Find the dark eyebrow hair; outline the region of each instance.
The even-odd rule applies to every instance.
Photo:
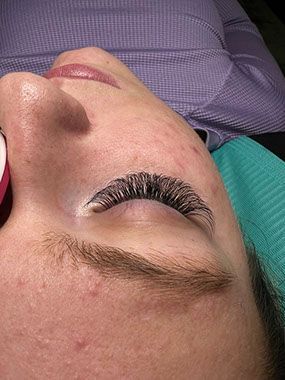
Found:
[[[127,251],[117,247],[99,244],[78,239],[66,233],[57,233],[52,230],[44,234],[43,239],[35,242],[33,253],[43,255],[50,265],[56,262],[56,266],[63,266],[64,259],[67,255],[68,260],[74,267],[78,269],[80,265],[86,265],[97,270],[103,277],[111,279],[115,278],[120,279],[129,284],[133,281],[137,282],[139,287],[144,290],[148,289],[155,293],[160,297],[179,299],[191,296],[196,298],[202,295],[213,293],[229,288],[233,283],[236,276],[235,274],[222,268],[218,264],[205,259],[200,261],[191,259],[180,255],[176,258],[166,256],[162,253],[154,254],[148,252],[148,257],[145,257],[138,253]],[[152,251],[159,252],[159,251],[152,249]]]

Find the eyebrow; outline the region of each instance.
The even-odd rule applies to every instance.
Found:
[[[79,240],[75,237],[67,233],[57,233],[53,231],[49,231],[43,235],[43,239],[39,241],[37,239],[33,252],[38,256],[40,253],[51,265],[56,262],[56,266],[63,267],[66,255],[70,263],[77,269],[82,265],[86,265],[98,271],[103,277],[111,279],[119,279],[130,285],[134,281],[141,290],[149,290],[161,297],[178,300],[191,297],[195,298],[212,293],[216,293],[228,289],[233,285],[236,275],[230,271],[225,270],[219,264],[208,259],[199,260],[180,255],[175,258],[167,256],[159,251],[154,249],[149,250],[156,252],[155,254],[148,252],[146,257],[139,253],[124,250],[118,247],[98,244],[98,243]]]

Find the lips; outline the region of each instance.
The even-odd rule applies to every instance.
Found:
[[[107,74],[96,68],[81,64],[70,64],[52,69],[42,75],[47,79],[55,77],[63,77],[77,79],[93,80],[98,82],[105,83],[112,86],[116,88],[120,88],[115,79],[109,74]]]

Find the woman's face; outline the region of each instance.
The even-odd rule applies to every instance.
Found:
[[[52,68],[72,63],[84,63],[114,76],[120,88],[96,81],[61,77],[48,79],[31,73],[11,73],[0,79],[0,124],[6,136],[13,197],[12,213],[0,230],[0,327],[0,378],[57,378],[92,379],[184,379],[213,378],[213,372],[220,378],[255,378],[256,347],[261,345],[261,326],[251,290],[245,250],[240,230],[219,172],[204,143],[187,122],[157,97],[121,61],[102,49],[90,47],[63,53],[55,61]],[[184,216],[169,206],[153,200],[130,200],[99,213],[91,202],[86,208],[86,203],[112,180],[136,172],[145,172],[177,178],[189,184],[213,212],[215,227],[212,234],[199,216]],[[190,269],[184,270],[184,285],[175,280],[176,269],[188,264],[203,270],[213,268],[216,273],[231,272],[233,277],[231,285],[219,290],[203,292],[203,285],[195,296],[195,278]],[[77,240],[77,254],[82,253],[87,244],[93,266],[83,262],[73,265],[76,244],[71,239]],[[153,262],[162,264],[169,259],[168,272],[149,269]],[[115,251],[99,249],[99,245],[118,247],[135,255]],[[63,236],[70,245],[65,247]]]

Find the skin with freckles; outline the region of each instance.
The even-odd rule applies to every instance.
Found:
[[[190,125],[145,86],[128,67],[108,52],[94,46],[62,53],[54,62],[52,68],[71,63],[83,63],[113,75],[120,88],[89,80],[77,80],[69,78],[46,78],[27,72],[10,73],[0,79],[0,123],[6,136],[13,194],[13,204],[10,216],[0,230],[0,379],[9,379],[256,379],[261,379],[258,349],[263,343],[262,327],[251,290],[245,250],[240,229],[218,170],[204,143]],[[116,279],[106,279],[95,269],[82,265],[77,271],[66,258],[63,267],[45,265],[42,254],[33,254],[33,243],[49,230],[68,233],[78,238],[132,250],[146,257],[152,248],[179,261],[182,254],[196,260],[206,258],[211,259],[232,271],[236,276],[234,285],[225,291],[179,302],[152,297],[151,292],[141,292],[134,284]],[[213,211],[215,219],[215,231],[212,237],[196,217],[189,220],[163,205],[148,201],[128,207],[123,203],[100,214],[82,207],[106,183],[131,171],[143,171],[163,174],[179,178],[191,184]]]

